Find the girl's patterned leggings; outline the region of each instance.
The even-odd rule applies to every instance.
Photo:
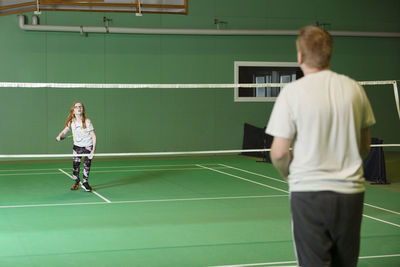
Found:
[[[82,157],[77,155],[82,154],[90,154],[93,148],[93,146],[83,147],[75,146],[74,144],[73,149],[73,154],[78,156],[73,156],[73,178],[78,181],[79,181],[79,176],[81,161]],[[84,159],[83,182],[87,182],[90,170],[91,164],[91,159],[89,159],[86,155]]]

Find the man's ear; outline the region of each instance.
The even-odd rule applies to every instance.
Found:
[[[300,51],[297,51],[297,60],[300,66],[301,65],[303,64],[303,59],[302,55]]]

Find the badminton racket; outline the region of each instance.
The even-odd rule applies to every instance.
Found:
[[[60,137],[60,141],[66,139],[72,138],[74,136],[71,135],[66,136]]]

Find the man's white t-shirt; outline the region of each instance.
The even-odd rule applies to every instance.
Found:
[[[86,127],[84,130],[81,120],[74,120],[73,119],[69,128],[72,130],[74,142],[74,145],[81,147],[93,146],[93,141],[90,132],[94,130],[94,128],[90,120],[86,118]]]
[[[290,191],[333,191],[341,193],[357,193],[365,191],[362,162],[359,152],[361,130],[374,124],[375,120],[371,106],[363,88],[355,81],[346,76],[338,74],[329,70],[319,72],[307,75],[298,80],[287,85],[280,93],[274,106],[266,131],[270,135],[294,140],[293,145],[293,158],[289,168],[289,183]]]

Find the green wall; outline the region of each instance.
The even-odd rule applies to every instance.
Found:
[[[240,149],[243,135],[243,124],[247,122],[260,127],[266,126],[273,103],[234,103],[232,89],[46,89],[0,88],[0,127],[1,133],[0,154],[41,153],[67,153],[71,148],[71,141],[56,143],[55,138],[63,126],[70,107],[75,100],[84,101],[88,115],[93,121],[98,139],[98,152],[131,152],[233,149]],[[233,83],[233,73],[234,61],[296,61],[295,36],[182,36],[103,34],[90,34],[85,37],[77,33],[41,32],[26,32],[19,29],[16,15],[0,16],[0,82],[125,83]],[[227,22],[226,27],[232,29],[296,29],[315,22],[328,23],[327,30],[376,31],[400,32],[399,1],[307,1],[287,0],[283,1],[189,0],[189,15],[170,15],[148,14],[138,17],[132,14],[73,12],[43,12],[40,16],[40,24],[103,26],[103,16],[113,19],[110,26],[133,27],[180,28],[215,28],[214,18]],[[332,70],[344,73],[358,80],[387,80],[400,79],[400,38],[378,38],[334,37],[335,44]],[[396,113],[392,87],[388,86],[366,88],[378,121],[377,125],[372,128],[372,135],[382,138],[388,143],[400,143],[400,121]],[[30,21],[32,13],[26,13]]]

